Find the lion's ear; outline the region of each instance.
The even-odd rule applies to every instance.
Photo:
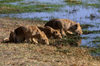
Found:
[[[77,23],[77,27],[80,26],[80,23]]]

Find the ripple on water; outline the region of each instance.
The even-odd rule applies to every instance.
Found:
[[[80,45],[84,46],[93,47],[98,47],[96,46],[100,43],[98,41],[95,45],[92,41],[96,40],[95,39],[95,38],[100,37],[100,34],[89,34],[87,35],[82,35],[82,37],[89,37],[86,39],[82,39],[82,44]]]

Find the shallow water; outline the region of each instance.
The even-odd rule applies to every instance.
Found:
[[[54,18],[63,18],[70,19],[74,21],[79,22],[81,24],[89,24],[94,25],[94,27],[90,27],[86,29],[82,29],[85,30],[93,31],[96,30],[100,30],[100,21],[99,23],[100,19],[100,12],[97,11],[100,10],[100,8],[97,8],[93,6],[86,6],[86,4],[99,4],[100,2],[99,0],[83,0],[83,4],[77,5],[68,5],[68,3],[65,3],[64,0],[25,0],[20,2],[6,3],[7,4],[20,5],[20,3],[22,3],[33,2],[30,4],[26,4],[29,5],[36,5],[37,3],[48,4],[48,3],[51,4],[57,4],[62,5],[60,4],[64,5],[63,7],[59,8],[59,9],[58,11],[48,12],[30,12],[22,13],[12,14],[14,13],[10,14],[0,14],[0,17],[12,17],[23,18],[27,18],[36,19],[36,18],[38,19],[47,20],[47,21]],[[100,42],[95,43],[95,45],[92,41],[97,37],[100,37],[100,34],[90,34],[84,35],[83,33],[82,37],[89,37],[86,39],[82,39],[82,44],[81,44],[82,46],[97,47]],[[90,15],[92,14],[96,17],[92,19],[90,19],[91,16]]]

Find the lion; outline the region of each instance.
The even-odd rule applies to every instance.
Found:
[[[47,26],[43,27],[39,26],[38,28],[46,34],[48,38],[61,39],[62,37],[60,31],[52,28],[53,27]]]
[[[37,28],[39,27],[36,26],[21,26],[17,28],[12,32],[11,32],[9,37],[9,41],[17,43],[23,42],[27,42],[38,43],[49,44],[48,38],[47,37],[44,32]]]
[[[82,28],[81,28],[80,24],[68,19],[53,19],[51,20],[45,24],[45,26],[49,26],[55,29],[59,29],[62,36],[66,36],[67,32],[69,34],[75,34],[80,35],[84,32],[82,32]]]

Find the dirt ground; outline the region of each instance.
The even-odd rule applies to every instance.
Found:
[[[1,43],[2,39],[7,38],[5,37],[9,37],[9,35],[10,31],[14,30],[17,27],[21,25],[43,25],[44,23],[44,22],[29,20],[18,19],[4,18],[0,18],[0,66],[100,66],[100,59],[92,57],[89,52],[87,48],[79,47],[63,46],[58,47],[50,45],[35,44],[25,43],[18,43],[20,44],[12,43]]]

